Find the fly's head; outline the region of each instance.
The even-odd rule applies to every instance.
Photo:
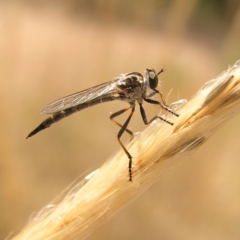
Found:
[[[157,88],[159,80],[158,79],[158,75],[162,73],[164,70],[165,69],[161,69],[158,73],[152,68],[147,68],[146,71],[146,78],[148,85],[150,89],[155,90]]]

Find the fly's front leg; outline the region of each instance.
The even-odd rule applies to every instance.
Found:
[[[172,108],[168,106],[161,92],[159,92],[160,97],[161,99],[161,103],[160,101],[162,108],[163,108],[168,111],[172,113],[174,115],[178,117],[179,115],[173,112]]]
[[[130,107],[126,107],[128,108],[125,108],[110,115],[110,117],[111,121],[115,123],[115,124],[121,128],[123,127],[122,125],[115,120],[113,119],[116,117],[122,114],[132,108]],[[130,135],[131,138],[130,139],[130,142],[133,138],[134,133],[128,129],[126,127],[125,131]]]
[[[152,92],[150,92],[147,96],[147,98],[150,98],[156,94],[158,93],[155,91]]]
[[[134,105],[132,108],[132,106],[128,108],[124,110],[124,109],[116,113],[117,115],[117,116],[121,114],[121,112],[125,112],[126,111],[130,108],[132,109],[130,114],[126,121],[125,122],[121,127],[120,131],[118,133],[117,138],[119,143],[129,159],[129,163],[128,167],[129,171],[129,181],[132,181],[132,157],[121,141],[120,139],[122,135],[125,132],[123,131],[127,131],[127,127],[135,110],[135,109]]]
[[[153,117],[149,122],[147,119],[146,114],[144,108],[143,109],[142,104],[138,104],[140,105],[140,110],[143,121],[146,125],[147,125],[151,124],[154,120],[159,119],[171,125],[173,125],[173,123],[159,116],[157,116]]]

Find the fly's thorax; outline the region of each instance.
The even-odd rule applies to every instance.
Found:
[[[141,98],[142,98],[143,93],[146,92],[147,86],[146,81],[141,74],[136,72],[131,72],[133,73],[128,73],[121,77],[117,85],[118,87],[125,96],[126,98],[137,100]]]
[[[146,89],[147,87],[146,81],[141,74],[136,72],[131,72],[133,73],[128,73],[122,76],[119,80],[117,84],[117,87],[123,91],[128,89],[130,91],[134,89],[135,88]]]

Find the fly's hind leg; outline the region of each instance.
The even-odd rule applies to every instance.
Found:
[[[132,181],[132,157],[126,148],[123,144],[120,139],[122,135],[125,131],[129,133],[132,137],[133,135],[133,133],[129,130],[127,128],[128,125],[135,110],[135,108],[134,106],[130,106],[130,107],[126,108],[115,113],[110,116],[111,120],[119,126],[121,127],[120,131],[118,133],[117,138],[119,143],[126,154],[129,160],[129,166],[128,164],[129,174],[129,181]],[[114,120],[112,119],[117,116],[118,116],[126,111],[130,109],[131,108],[131,112],[129,116],[123,125],[122,125],[118,123]]]
[[[130,109],[132,108],[130,107],[126,107],[128,108],[125,108],[110,115],[110,117],[111,121],[121,128],[123,127],[121,124],[114,119],[115,117],[119,116]],[[128,129],[126,127],[125,131],[130,135],[130,141],[133,139],[134,133]]]

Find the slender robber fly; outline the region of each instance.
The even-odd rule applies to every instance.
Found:
[[[173,123],[159,116],[155,116],[150,120],[148,122],[143,105],[143,100],[148,103],[158,105],[172,114],[178,117],[179,115],[172,110],[172,108],[167,105],[161,93],[156,88],[158,85],[158,75],[162,73],[165,69],[161,69],[158,73],[152,68],[147,68],[144,77],[139,72],[134,72],[122,74],[111,81],[93,87],[62,98],[44,106],[40,112],[40,114],[51,114],[52,116],[43,121],[39,126],[30,133],[27,137],[28,138],[45,129],[64,118],[74,113],[101,103],[119,100],[127,102],[130,106],[114,113],[110,117],[111,121],[120,127],[120,130],[117,135],[117,140],[126,154],[129,160],[128,168],[129,172],[129,181],[132,181],[132,157],[121,141],[121,136],[126,131],[133,139],[133,132],[127,128],[135,109],[136,100],[140,107],[140,112],[144,123],[147,125],[153,122],[154,120],[159,119],[173,126]],[[115,120],[116,117],[127,111],[127,110],[131,110],[130,114],[124,124],[122,125]],[[156,101],[150,98],[156,94],[160,94],[160,101]]]

